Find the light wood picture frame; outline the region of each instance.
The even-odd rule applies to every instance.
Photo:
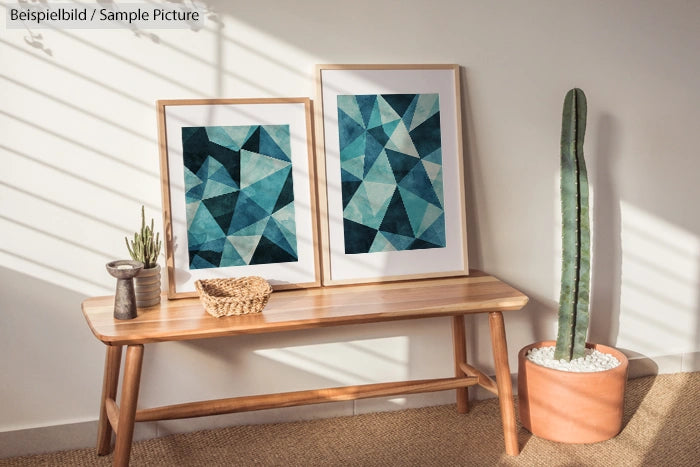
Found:
[[[318,236],[315,165],[313,151],[311,100],[307,98],[226,99],[161,100],[156,103],[158,118],[165,249],[169,299],[196,296],[194,282],[198,279],[257,276],[267,279],[275,290],[320,286],[320,264],[317,252]]]
[[[322,285],[379,282],[409,279],[469,275],[468,262],[462,140],[460,74],[458,65],[346,65],[316,65],[315,125],[322,271]]]

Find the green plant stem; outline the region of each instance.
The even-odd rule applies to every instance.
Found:
[[[589,318],[590,272],[590,248],[589,189],[583,147],[585,133],[587,108],[585,95],[581,89],[573,89],[566,94],[563,111],[561,146],[561,196],[562,218],[562,271],[559,307],[559,322],[555,358],[567,360],[584,357]]]

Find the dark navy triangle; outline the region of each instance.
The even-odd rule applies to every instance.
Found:
[[[389,137],[384,130],[383,126],[378,126],[367,130],[381,146],[384,147],[389,140]]]
[[[293,182],[292,171],[290,170],[289,172],[273,209],[273,213],[294,201]]]
[[[241,150],[245,150],[256,153],[260,153],[260,137],[261,129],[258,125],[250,135],[244,144],[242,145]]]
[[[437,149],[441,147],[440,118],[439,112],[436,113],[423,122],[414,129],[410,131],[411,138],[421,158],[429,155]]]
[[[411,244],[408,249],[412,250],[423,249],[441,248],[445,246],[439,245],[428,242],[420,239],[415,239]]]
[[[297,261],[297,257],[289,253],[283,249],[266,237],[264,235],[260,240],[251,259],[249,264],[265,264],[280,263],[293,262]]]
[[[203,199],[202,202],[204,204],[223,232],[227,232],[231,223],[234,213],[234,209],[236,205],[240,192],[233,192],[211,198]]]
[[[343,205],[343,209],[345,209],[352,199],[356,192],[358,188],[362,185],[362,181],[358,180],[351,180],[345,181],[345,180],[341,182],[342,199]]]
[[[409,237],[416,237],[411,226],[410,221],[398,189],[396,189],[393,195],[383,220],[380,226],[379,230],[397,234]]]
[[[277,246],[292,256],[297,260],[297,256],[295,252],[295,248],[290,244],[285,236],[280,229],[276,221],[270,220],[267,224],[263,233],[263,237],[269,240]]]
[[[409,191],[430,203],[441,208],[443,208],[435,192],[432,184],[422,163],[420,164],[416,164],[406,176],[399,182],[399,186]]]
[[[355,98],[357,102],[360,112],[362,116],[365,127],[368,127],[371,116],[377,101],[377,95],[356,95]]]
[[[414,167],[420,160],[419,158],[411,156],[389,149],[385,149],[391,167],[397,183],[401,181]]]
[[[345,253],[350,254],[366,253],[369,252],[377,234],[377,230],[359,223],[344,218],[344,231]]]
[[[196,174],[200,169],[202,165],[207,158],[209,154],[207,150],[209,143],[208,136],[204,127],[183,127],[181,133],[183,148],[183,160],[184,164],[192,173]]]
[[[382,98],[393,108],[400,117],[402,117],[413,101],[416,96],[415,94],[382,94]]]
[[[236,185],[240,187],[240,152],[225,147],[213,142],[208,141],[206,145],[206,153],[222,164]]]

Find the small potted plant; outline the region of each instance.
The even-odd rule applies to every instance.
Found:
[[[133,240],[129,241],[128,237],[125,237],[126,246],[132,259],[143,263],[144,267],[134,279],[134,285],[136,297],[136,305],[140,308],[152,306],[160,303],[161,291],[160,268],[157,262],[162,246],[159,233],[154,234],[154,222],[152,218],[150,226],[145,224],[145,209],[142,205],[142,222],[140,231],[135,232]]]
[[[608,346],[586,342],[589,318],[590,272],[590,229],[587,174],[583,150],[587,109],[586,97],[582,90],[575,88],[566,94],[563,110],[561,145],[562,271],[557,340],[534,343],[523,348],[518,354],[518,391],[520,419],[523,426],[535,435],[549,440],[572,443],[592,443],[612,438],[621,431],[625,385],[627,378],[628,360],[622,352]]]

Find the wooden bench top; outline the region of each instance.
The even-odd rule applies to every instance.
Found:
[[[494,277],[473,269],[468,277],[407,281],[365,285],[340,286],[273,292],[268,303],[262,313],[246,315],[216,318],[207,313],[198,298],[171,300],[163,297],[160,305],[138,310],[138,318],[121,321],[113,319],[114,296],[89,298],[82,303],[82,311],[94,335],[106,345],[129,345],[165,341],[188,340],[243,334],[278,332],[319,327],[488,312],[519,310],[529,301],[525,295]]]

